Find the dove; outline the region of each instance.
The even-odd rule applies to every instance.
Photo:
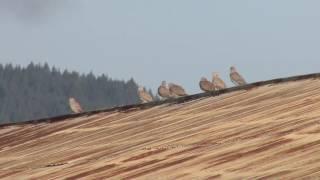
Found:
[[[152,102],[153,100],[152,96],[147,92],[145,91],[143,87],[139,87],[138,92],[138,96],[139,94],[140,100],[143,102],[141,103],[145,103]]]
[[[212,78],[212,82],[216,90],[219,90],[227,88],[226,84],[225,83],[219,76],[219,74],[214,72]]]
[[[230,78],[233,83],[238,86],[244,85],[247,84],[247,83],[241,75],[239,74],[234,66],[233,65],[230,69]]]
[[[174,97],[179,97],[186,96],[188,95],[182,87],[178,85],[173,83],[169,83],[169,90]]]
[[[77,100],[75,98],[71,97],[69,99],[69,105],[71,110],[75,113],[79,113],[83,112],[83,110],[79,102],[77,102]]]
[[[215,90],[214,84],[211,82],[206,79],[208,78],[202,77],[199,83],[200,89],[205,92],[210,92]]]
[[[167,86],[166,81],[162,81],[162,84],[159,86],[158,91],[159,96],[160,96],[165,99],[167,99],[173,97],[173,96]]]

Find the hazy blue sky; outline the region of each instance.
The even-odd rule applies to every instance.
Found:
[[[320,72],[320,0],[314,0],[143,0],[6,0],[0,0],[0,63],[27,64],[31,61],[38,62],[47,62],[58,67],[85,72],[92,71],[97,74],[105,73],[115,78],[122,79],[128,79],[133,76],[139,83],[155,90],[162,80],[178,83],[186,87],[189,92],[198,92],[198,80],[203,76],[210,77],[213,71],[220,72],[223,78],[229,82],[228,74],[230,65],[235,65],[249,82],[306,73]]]

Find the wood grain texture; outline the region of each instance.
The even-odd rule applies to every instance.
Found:
[[[320,177],[320,80],[313,78],[296,81],[265,85],[253,88],[246,88],[212,97],[205,96],[177,103],[162,103],[154,106],[121,111],[117,110],[70,116],[58,121],[41,121],[37,123],[10,125],[0,127],[0,179],[7,179],[179,179],[280,179],[313,178]]]

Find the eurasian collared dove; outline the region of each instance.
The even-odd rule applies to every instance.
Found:
[[[247,83],[241,75],[239,74],[234,66],[233,65],[230,69],[230,78],[231,80],[234,84],[239,86],[247,84]]]
[[[218,90],[227,88],[227,86],[223,80],[219,77],[218,73],[215,73],[214,71],[212,78],[212,82],[216,90]]]
[[[207,78],[203,77],[202,77],[199,83],[200,89],[205,92],[210,92],[215,90],[215,88],[212,82],[208,81]]]
[[[170,91],[168,87],[167,86],[166,81],[162,81],[162,84],[159,86],[158,91],[159,96],[160,96],[165,99],[172,98],[173,96]]]
[[[79,113],[83,112],[83,110],[79,102],[77,102],[77,100],[75,98],[71,97],[69,99],[69,105],[71,110],[75,113]]]
[[[186,95],[188,95],[182,87],[176,84],[170,83],[169,84],[169,90],[172,95],[176,97],[188,96]]]
[[[138,92],[138,96],[139,94],[140,100],[143,102],[141,103],[145,103],[152,102],[153,100],[152,96],[147,92],[145,91],[143,87],[139,87]]]

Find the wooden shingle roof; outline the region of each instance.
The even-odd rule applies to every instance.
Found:
[[[218,92],[201,94],[186,97],[175,100],[123,107],[41,120],[18,124],[4,125],[0,127],[0,179],[7,179],[123,179],[257,179],[262,178],[281,179],[291,179],[305,177],[315,178],[320,176],[320,83],[319,74],[309,75],[256,83],[241,87],[224,90]]]

